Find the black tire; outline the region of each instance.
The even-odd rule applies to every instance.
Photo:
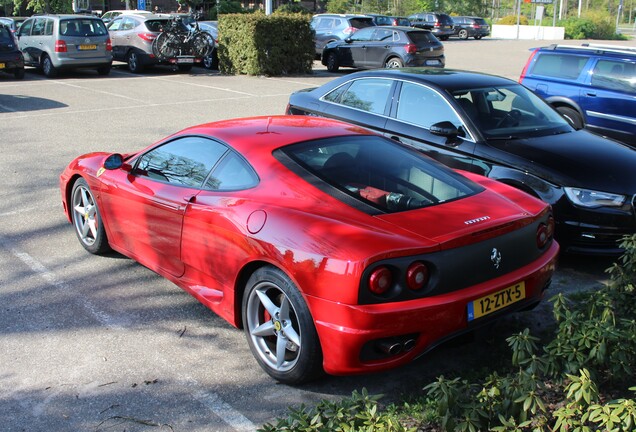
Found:
[[[14,76],[15,78],[20,80],[24,78],[25,76],[25,72],[24,68],[19,68],[14,71]]]
[[[209,34],[205,32],[200,32],[192,39],[191,43],[193,55],[200,58],[204,58],[212,54],[214,47],[214,38]]]
[[[111,250],[108,241],[100,212],[97,204],[91,190],[87,183],[83,178],[79,178],[74,184],[71,194],[70,207],[73,225],[77,236],[82,246],[89,252],[93,254],[102,254]]]
[[[439,39],[443,41],[445,41],[449,39],[449,36],[447,35],[443,36],[439,36],[441,37]]]
[[[339,69],[339,62],[337,54],[334,52],[330,52],[327,56],[326,62],[327,70],[330,72],[337,72]]]
[[[584,128],[585,124],[582,118],[578,112],[574,109],[566,106],[559,106],[555,108],[575,129],[579,130]]]
[[[458,33],[459,38],[463,40],[467,40],[469,36],[468,35],[468,31],[465,29],[460,29]]]
[[[400,58],[396,57],[393,57],[388,59],[385,63],[385,68],[401,68],[404,66],[403,62]]]
[[[323,373],[322,362],[322,352],[314,323],[308,308],[300,292],[287,275],[279,269],[271,266],[259,268],[248,280],[242,304],[242,319],[248,343],[255,358],[264,371],[277,380],[286,384],[301,384],[316,378]]]
[[[203,58],[203,66],[207,69],[218,69],[218,60],[217,51],[213,50],[212,54]]]
[[[112,64],[107,64],[109,65],[102,66],[97,68],[97,70],[98,74],[102,76],[108,76],[111,70]]]
[[[57,76],[58,76],[58,72],[57,68],[55,68],[49,56],[48,55],[44,55],[41,61],[42,66],[42,70],[45,76],[49,78],[53,78]]]
[[[483,39],[482,38],[483,36],[481,35],[476,35],[473,37],[477,40]]]
[[[144,66],[140,59],[139,54],[132,49],[128,54],[126,59],[129,71],[136,74],[143,72]]]

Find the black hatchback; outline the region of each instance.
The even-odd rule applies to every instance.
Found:
[[[23,79],[25,74],[24,67],[24,59],[15,39],[13,33],[7,25],[0,24],[0,72],[6,72],[14,75],[16,79]]]
[[[604,138],[584,130],[575,130],[558,112],[529,90],[516,82],[500,77],[473,72],[427,68],[396,69],[357,72],[334,80],[320,87],[297,92],[291,95],[287,110],[288,114],[318,115],[347,121],[371,129],[419,150],[454,168],[474,172],[516,187],[552,204],[556,223],[556,236],[565,251],[595,254],[618,254],[622,252],[618,244],[623,235],[636,234],[636,151],[616,141]]]
[[[444,67],[445,61],[443,44],[429,31],[409,27],[389,26],[376,26],[359,30],[343,41],[337,41],[327,44],[322,55],[322,62],[330,72],[335,72],[341,67],[348,67],[364,69],[379,68],[398,68],[406,66],[417,66]]]

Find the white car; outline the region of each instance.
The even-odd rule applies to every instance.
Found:
[[[102,20],[106,23],[110,22],[111,20],[120,15],[125,14],[150,14],[153,12],[144,10],[131,9],[129,10],[112,10],[105,13],[101,16]]]

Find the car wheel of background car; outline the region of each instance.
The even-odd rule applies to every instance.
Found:
[[[458,34],[459,38],[465,40],[469,39],[468,38],[468,31],[465,29],[461,29]]]
[[[97,70],[98,74],[104,76],[109,75],[111,68],[111,64],[107,64],[109,65],[99,67]]]
[[[203,64],[206,69],[218,69],[218,57],[217,57],[215,52],[213,51],[214,52],[210,55],[203,58]]]
[[[17,79],[23,79],[25,76],[25,70],[23,69],[16,69],[14,73],[14,77]]]
[[[309,310],[297,287],[281,270],[270,266],[259,268],[249,279],[243,301],[243,323],[249,346],[260,366],[271,376],[282,383],[297,384],[316,378],[322,371],[322,354],[316,330]]]
[[[331,52],[328,54],[327,61],[327,68],[329,72],[337,72],[339,69],[339,62],[337,54],[335,52]]]
[[[440,36],[439,39],[443,41],[445,41],[449,39],[449,36]]]
[[[555,108],[574,128],[578,130],[584,128],[584,123],[581,117],[578,112],[574,109],[566,106],[559,106]]]
[[[140,60],[139,55],[134,51],[130,51],[127,57],[127,62],[129,71],[133,73],[140,73],[142,72],[144,67]]]
[[[72,190],[71,203],[72,220],[79,240],[83,247],[89,252],[95,254],[100,254],[110,250],[102,220],[96,201],[87,183],[83,178],[79,178],[75,183]]]
[[[59,74],[57,70],[52,63],[51,58],[46,55],[45,54],[42,60],[42,69],[45,76],[51,78],[55,77]]]
[[[396,57],[391,57],[393,58],[388,59],[385,64],[385,68],[399,68],[403,67],[403,63],[402,60]]]
[[[476,40],[480,40],[482,37],[482,35],[476,35],[474,37]]]

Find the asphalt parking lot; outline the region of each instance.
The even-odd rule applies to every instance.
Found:
[[[190,296],[151,271],[119,255],[96,257],[84,252],[62,212],[58,186],[58,174],[75,156],[92,151],[125,152],[139,149],[189,125],[229,118],[283,113],[290,92],[319,85],[349,71],[330,74],[317,62],[314,74],[305,76],[267,77],[225,76],[196,67],[191,73],[179,73],[163,66],[143,75],[133,75],[122,65],[115,66],[108,78],[91,71],[72,72],[50,80],[30,68],[22,82],[7,75],[0,75],[0,406],[1,429],[9,431],[249,431],[285,413],[288,406],[345,396],[365,386],[371,393],[396,395],[416,390],[427,377],[470,370],[475,354],[488,356],[478,342],[442,347],[404,368],[379,375],[330,378],[299,388],[276,384],[255,363],[242,333],[206,309]],[[549,43],[544,41],[509,41],[484,39],[446,42],[447,67],[489,72],[517,79],[532,47]],[[610,260],[579,257],[563,257],[552,290],[591,288],[601,283]],[[546,315],[539,311],[522,313],[535,324]],[[506,337],[505,324],[497,327],[495,337]]]

